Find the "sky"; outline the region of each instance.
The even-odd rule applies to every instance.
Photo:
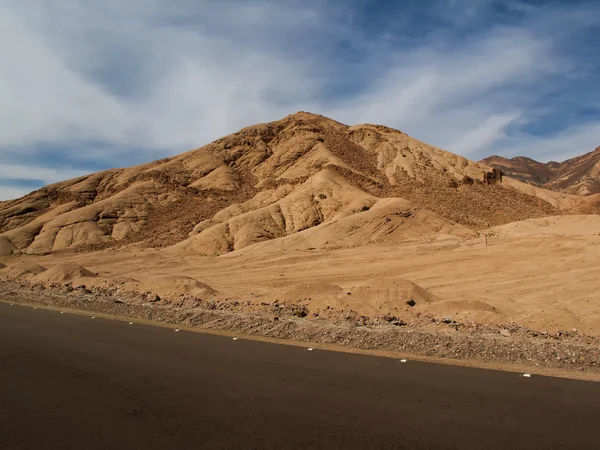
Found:
[[[0,201],[18,197],[44,185],[112,167],[126,167],[194,149],[248,125],[275,120],[301,110],[322,114],[347,124],[374,123],[394,127],[428,143],[475,160],[497,153],[507,157],[525,155],[541,161],[562,160],[591,151],[600,145],[600,1],[467,0],[1,0],[0,13]]]

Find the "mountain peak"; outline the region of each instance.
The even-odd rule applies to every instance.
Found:
[[[362,245],[368,242],[392,242],[440,233],[467,235],[475,230],[523,219],[557,214],[558,210],[547,202],[509,186],[489,183],[501,181],[489,176],[487,167],[419,141],[395,129],[378,125],[345,125],[321,115],[301,111],[274,122],[250,126],[190,152],[126,169],[112,169],[45,187],[21,199],[0,204],[0,236],[2,252],[45,253],[69,249],[88,250],[133,244],[145,247],[173,247],[205,254],[224,253],[267,241],[277,240],[282,245],[321,247]],[[549,202],[552,196],[542,194]],[[311,229],[310,233],[296,234]]]

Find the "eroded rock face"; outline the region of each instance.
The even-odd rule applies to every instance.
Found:
[[[483,175],[483,183],[489,185],[495,185],[493,184],[501,183],[503,178],[503,173],[500,169],[493,167],[492,171],[486,172]]]
[[[452,180],[479,179],[487,167],[418,141],[397,130],[377,125],[348,126],[322,116],[301,112],[271,123],[252,126],[200,148],[180,155],[125,169],[114,169],[47,186],[18,200],[0,203],[0,254],[7,256],[15,253],[38,254],[69,250],[93,250],[135,242],[146,247],[170,247],[193,239],[195,252],[215,254],[238,250],[260,242],[283,238],[313,228],[332,233],[346,245],[362,244],[347,238],[358,225],[367,231],[367,241],[402,240],[405,232],[384,233],[379,225],[397,221],[392,205],[400,203],[402,212],[413,207],[404,205],[408,199],[417,211],[429,210],[401,221],[405,229],[425,233],[464,231],[459,225],[473,228],[556,214],[556,209],[512,188],[499,186],[484,191],[478,183],[452,187]],[[495,168],[486,179],[488,184],[498,184],[503,174]],[[374,205],[385,205],[387,217],[368,212]],[[313,238],[317,244],[330,241],[319,232]],[[422,220],[427,226],[407,227]]]
[[[492,156],[481,161],[484,164],[497,168],[502,171],[508,176],[530,184],[563,193],[586,196],[600,193],[600,146],[596,150],[562,162],[555,162],[541,163],[530,158],[520,156],[508,159],[500,156]]]

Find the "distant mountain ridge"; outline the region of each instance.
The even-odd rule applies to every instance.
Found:
[[[533,185],[568,194],[581,195],[591,195],[600,193],[600,146],[591,152],[562,162],[555,162],[541,163],[530,158],[521,156],[508,159],[497,155],[491,156],[480,161],[482,163],[500,169],[505,175]]]

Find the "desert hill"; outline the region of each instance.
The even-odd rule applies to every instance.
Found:
[[[600,146],[597,149],[584,155],[567,160],[561,163],[552,161],[547,163],[541,163],[526,157],[517,157],[508,159],[503,157],[494,155],[481,161],[482,163],[502,170],[506,175],[530,184],[563,193],[579,195],[588,195],[600,193]]]
[[[109,170],[47,186],[17,200],[0,203],[0,256],[15,253],[39,254],[70,250],[92,250],[132,244],[142,247],[171,247],[173,251],[212,255],[238,250],[257,243],[285,238],[285,246],[300,247],[354,246],[372,242],[394,242],[440,235],[469,236],[479,230],[516,221],[575,212],[595,212],[595,199],[557,193],[499,176],[490,167],[423,143],[395,129],[371,124],[348,126],[319,115],[300,112],[274,122],[248,127],[196,150],[131,168]]]
[[[490,167],[425,144],[395,129],[369,124],[348,126],[318,115],[300,112],[274,122],[248,127],[198,149],[180,155],[129,168],[113,169],[48,186],[17,200],[0,203],[0,289],[11,296],[19,289],[31,290],[32,298],[115,313],[193,325],[197,313],[214,326],[256,332],[258,317],[279,330],[278,336],[289,337],[297,318],[358,327],[368,325],[473,332],[489,328],[503,339],[512,332],[569,333],[600,334],[600,307],[597,302],[600,237],[600,194],[583,196],[557,192],[504,175]],[[233,325],[235,316],[247,325]]]

